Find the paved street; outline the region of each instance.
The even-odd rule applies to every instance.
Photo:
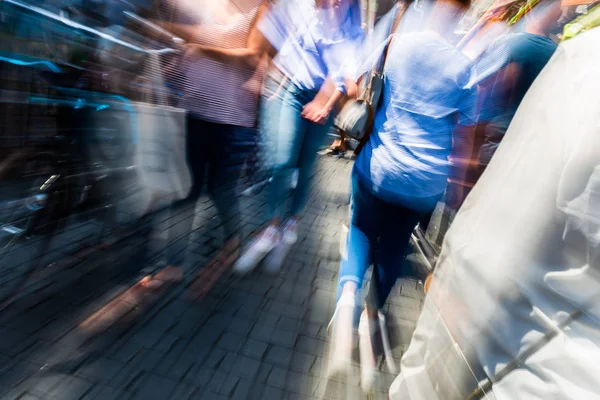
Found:
[[[361,398],[356,367],[349,380],[327,381],[324,377],[328,322],[333,312],[342,222],[346,219],[351,161],[323,157],[313,182],[314,188],[300,228],[300,239],[280,273],[272,276],[259,269],[244,278],[225,272],[202,300],[194,303],[184,300],[185,285],[215,252],[222,240],[215,209],[207,197],[198,202],[195,231],[187,248],[188,258],[184,282],[166,289],[158,296],[131,307],[125,316],[96,335],[86,334],[83,323],[152,270],[143,263],[141,254],[158,247],[151,244],[166,238],[156,232],[149,237],[139,234],[120,241],[107,248],[101,246],[81,251],[82,244],[94,243],[99,224],[90,222],[73,222],[59,240],[51,257],[56,260],[14,305],[0,313],[0,399],[120,399],[266,399]],[[410,337],[422,303],[422,285],[415,280],[403,280],[392,293],[388,313],[397,363]],[[264,221],[266,204],[262,193],[254,197],[241,199],[244,229],[247,234],[258,229]],[[371,399],[384,399],[394,376],[388,373],[384,364]],[[160,221],[158,232],[179,222],[176,215]]]

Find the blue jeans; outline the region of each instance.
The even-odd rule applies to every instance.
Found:
[[[425,213],[421,211],[417,211],[398,205],[387,203],[376,197],[361,183],[355,171],[352,172],[352,187],[351,220],[346,241],[346,252],[343,256],[341,262],[338,285],[338,300],[345,282],[354,282],[360,290],[366,272],[370,265],[374,265],[370,289],[367,299],[369,305],[381,310],[398,277],[404,276],[404,260],[411,234],[418,223]]]
[[[289,191],[289,177],[294,168],[298,168],[298,182],[293,194],[290,216],[298,215],[307,201],[310,179],[317,155],[319,149],[327,132],[331,129],[333,119],[331,118],[323,125],[314,123],[303,118],[301,114],[304,105],[313,100],[317,92],[310,90],[302,90],[276,73],[271,73],[265,80],[262,103],[261,132],[264,136],[268,151],[273,179],[268,189],[268,204],[271,218],[279,218],[287,216],[282,210],[286,195]]]

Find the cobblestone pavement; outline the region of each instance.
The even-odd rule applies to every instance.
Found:
[[[81,333],[80,323],[140,279],[150,269],[144,269],[139,254],[146,247],[144,235],[136,235],[107,249],[76,252],[79,243],[93,240],[94,223],[73,224],[59,239],[53,256],[61,260],[47,269],[18,301],[0,314],[0,399],[120,399],[274,399],[361,398],[354,375],[346,381],[326,381],[323,374],[327,344],[327,324],[333,312],[341,226],[347,215],[350,161],[327,158],[320,161],[308,207],[300,226],[300,239],[279,275],[270,275],[260,270],[242,278],[226,272],[203,299],[195,303],[186,302],[182,296],[185,283],[174,286],[148,307],[134,309],[129,317],[93,338]],[[422,285],[415,280],[402,280],[392,294],[388,311],[397,362],[412,333],[422,302]],[[202,199],[197,206],[196,230],[188,247],[191,262],[184,275],[187,282],[217,249],[222,238],[214,208],[208,199]],[[255,230],[264,222],[265,200],[263,194],[241,200],[246,233]],[[371,398],[387,398],[387,389],[394,377],[384,364]],[[161,222],[165,227],[178,223],[177,215]]]

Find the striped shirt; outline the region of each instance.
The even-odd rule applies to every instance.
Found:
[[[255,126],[258,102],[265,66],[263,65],[254,70],[242,63],[225,63],[200,55],[183,58],[181,65],[181,74],[178,78],[182,94],[180,106],[201,119],[212,122],[247,127]],[[250,31],[262,1],[257,0],[197,0],[191,2],[179,0],[178,11],[174,21],[178,23],[193,24],[198,26],[196,43],[213,47],[226,48],[245,48]]]

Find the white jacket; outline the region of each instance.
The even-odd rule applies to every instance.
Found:
[[[564,43],[530,89],[492,161],[461,209],[446,237],[430,291],[410,345],[401,362],[401,372],[390,389],[390,399],[431,400],[465,399],[489,377],[495,382],[482,398],[504,400],[600,399],[600,221],[600,50],[600,29],[595,29]],[[512,360],[523,361],[498,382],[498,375]],[[552,330],[556,334],[546,343],[543,336]]]

